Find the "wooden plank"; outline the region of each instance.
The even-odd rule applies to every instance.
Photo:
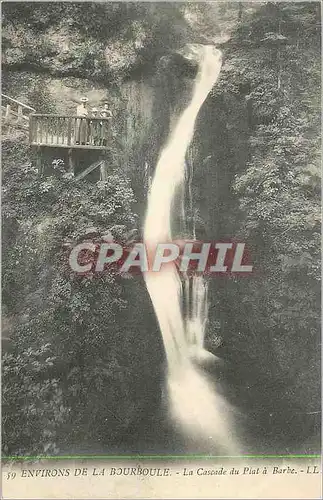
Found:
[[[56,143],[58,143],[58,129],[59,129],[56,119],[55,122],[50,122],[50,120],[48,119],[46,119],[48,133],[52,144],[55,144],[54,137],[56,137]],[[52,123],[52,127],[51,125]]]
[[[71,145],[72,129],[72,119],[70,119],[72,118],[68,119],[67,126],[67,145]]]
[[[48,125],[47,118],[43,121],[42,122],[45,129],[45,143],[48,143]]]
[[[33,141],[34,122],[32,115],[29,121],[29,143],[31,144]]]
[[[111,148],[107,146],[82,145],[78,145],[74,144],[69,145],[65,144],[53,144],[41,142],[33,141],[31,145],[38,146],[54,147],[59,148],[66,148],[79,149],[92,150],[90,149],[97,150],[108,150]]]
[[[10,104],[7,104],[6,109],[5,117],[5,121],[8,122],[10,121],[11,108]]]
[[[98,160],[100,161],[95,162],[88,167],[82,172],[77,176],[75,177],[75,181],[77,181],[83,179],[83,178],[102,164],[103,160]]]
[[[101,179],[102,181],[106,181],[107,179],[107,162],[104,160],[103,159],[100,168]]]
[[[68,151],[68,171],[74,175],[74,166],[73,155],[73,151],[74,150],[70,149]]]
[[[37,143],[41,144],[43,140],[43,134],[42,125],[42,121],[37,118],[36,119],[35,123],[36,125],[36,143]]]
[[[49,114],[45,114],[33,113],[33,116],[47,118],[63,118],[61,119],[68,118],[76,118],[80,119],[81,118],[85,119],[89,121],[91,120],[96,121],[111,121],[111,118],[99,117],[98,118],[94,117],[82,117],[75,115],[65,115]]]
[[[17,123],[22,123],[23,117],[23,109],[21,105],[19,103],[18,108],[17,119]]]
[[[26,109],[30,110],[31,111],[35,111],[35,109],[25,104],[10,97],[4,94],[1,94],[1,97],[3,97],[21,106]]]
[[[41,149],[39,146],[36,150],[36,167],[38,171],[39,174],[41,174],[43,173],[42,162],[42,154]]]

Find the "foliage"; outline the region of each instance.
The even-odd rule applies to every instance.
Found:
[[[248,116],[249,136],[247,165],[236,172],[233,186],[235,195],[239,202],[241,223],[235,236],[247,242],[255,268],[254,278],[235,281],[230,287],[229,300],[235,304],[231,325],[238,355],[239,350],[251,349],[250,357],[257,359],[263,370],[268,374],[285,380],[285,394],[295,402],[302,398],[302,409],[317,409],[320,365],[318,352],[320,325],[320,125],[320,57],[319,8],[317,3],[302,4],[268,3],[243,22],[227,46],[225,63],[219,87],[214,89],[214,95],[236,96],[244,105]],[[307,381],[303,376],[304,371],[309,374]]]
[[[30,162],[18,166],[7,157],[4,172],[3,221],[4,233],[8,234],[3,248],[4,262],[4,302],[8,315],[14,319],[10,334],[10,350],[4,357],[4,405],[6,416],[4,424],[4,448],[7,453],[29,453],[54,452],[68,441],[87,438],[96,441],[104,437],[112,442],[121,430],[126,428],[133,417],[134,406],[129,390],[132,374],[126,357],[122,351],[123,342],[128,342],[123,331],[127,302],[120,277],[105,273],[99,277],[75,275],[68,267],[68,253],[70,246],[90,230],[102,234],[109,230],[118,239],[126,238],[127,231],[135,226],[136,218],[132,212],[133,194],[128,182],[118,171],[112,172],[104,182],[90,183],[86,181],[75,183],[63,167],[62,161],[56,161],[52,175],[41,177]]]
[[[117,80],[121,77],[127,76],[130,71],[156,58],[159,53],[164,53],[178,44],[187,30],[181,8],[177,5],[133,3],[127,2],[103,3],[76,3],[72,2],[46,3],[40,2],[31,8],[28,4],[12,2],[4,5],[3,19],[3,33],[4,67],[14,69],[31,69],[45,71],[52,75],[81,77],[85,78]]]
[[[54,365],[56,358],[50,355],[52,346],[48,344],[43,344],[37,349],[28,346],[12,353],[4,353],[2,367],[3,382],[2,405],[4,418],[3,419],[4,438],[3,443],[3,450],[5,454],[14,453],[18,455],[47,454],[58,453],[56,431],[68,417],[69,408],[66,407],[58,379],[48,377],[47,370]]]

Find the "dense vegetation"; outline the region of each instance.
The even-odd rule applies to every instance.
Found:
[[[5,66],[12,69],[33,69],[40,72],[47,72],[53,75],[69,75],[108,80],[115,80],[126,75],[140,65],[150,62],[166,51],[183,43],[183,36],[187,31],[182,11],[176,4],[162,4],[158,5],[141,3],[122,2],[108,3],[72,3],[46,4],[40,3],[36,5],[12,2],[4,7],[3,46],[5,50]]]
[[[129,230],[136,228],[136,218],[132,211],[134,196],[128,181],[116,170],[104,181],[75,183],[60,159],[53,164],[53,176],[42,177],[28,160],[28,149],[9,142],[4,144],[3,151],[4,164],[3,231],[5,235],[3,264],[4,268],[3,299],[7,315],[10,319],[10,349],[3,356],[3,378],[4,452],[26,453],[57,452],[57,438],[65,446],[81,440],[86,443],[108,439],[111,446],[122,429],[126,429],[142,403],[133,386],[145,375],[145,363],[149,365],[153,360],[153,352],[145,354],[146,361],[137,367],[138,357],[154,346],[154,342],[146,346],[145,330],[138,334],[135,330],[141,328],[132,307],[128,307],[128,297],[134,301],[131,285],[112,274],[77,276],[68,267],[68,254],[72,243],[83,237],[92,241],[109,231],[119,241],[127,241]],[[143,293],[142,283],[136,282],[136,298]]]
[[[318,3],[268,3],[252,9],[249,4],[225,4],[210,17],[205,5],[190,5],[190,23],[181,4],[27,4],[4,4],[4,64],[8,73],[25,70],[98,79],[116,84],[139,68],[163,70],[164,92],[170,91],[169,65],[159,65],[180,46],[193,41],[213,40],[220,27],[230,26],[231,38],[223,44],[224,62],[220,80],[202,109],[192,150],[197,225],[206,239],[235,237],[247,241],[255,269],[254,277],[211,282],[210,317],[207,342],[231,367],[225,375],[231,400],[251,418],[253,435],[258,431],[272,452],[275,438],[282,448],[296,452],[313,450],[319,443],[305,444],[319,433],[320,362],[319,335],[320,221],[319,136],[320,118],[320,15]],[[75,276],[68,271],[66,256],[70,244],[87,234],[101,235],[111,228],[117,238],[126,238],[130,231],[140,227],[139,207],[144,206],[142,190],[136,189],[142,178],[143,157],[132,167],[130,180],[118,166],[117,156],[107,181],[74,183],[61,161],[56,161],[46,177],[38,176],[29,147],[10,139],[3,144],[4,186],[3,213],[3,301],[9,346],[3,360],[4,454],[49,453],[70,449],[77,441],[81,446],[115,448],[149,410],[158,414],[163,354],[149,299],[140,278],[125,281],[109,274],[98,278]],[[173,96],[181,95],[188,75],[180,75]],[[154,126],[158,135],[165,127],[156,111]],[[161,144],[150,144],[150,131],[146,129],[147,142],[155,157]],[[155,111],[165,106],[162,97]],[[66,52],[60,50],[62,41],[66,41]]]
[[[320,343],[320,73],[320,17],[318,4],[273,4],[269,3],[240,25],[228,45],[221,83],[213,90],[216,95],[224,95],[227,101],[244,103],[248,137],[246,146],[239,144],[240,154],[246,154],[246,163],[237,163],[231,178],[232,194],[230,212],[236,237],[247,242],[253,257],[256,271],[253,277],[228,284],[225,302],[219,297],[230,334],[229,355],[245,376],[246,365],[248,374],[239,398],[248,404],[249,398],[253,399],[256,411],[273,413],[271,421],[284,428],[284,421],[289,421],[293,440],[302,426],[304,435],[319,427],[320,415],[320,353],[318,347]],[[262,396],[264,389],[271,398],[264,403]],[[273,434],[277,434],[277,427],[273,424]],[[228,316],[228,304],[232,312]]]

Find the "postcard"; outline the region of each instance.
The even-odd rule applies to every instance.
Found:
[[[320,296],[321,186],[320,182],[321,72],[321,7],[319,2],[206,1],[202,2],[99,1],[95,2],[53,1],[46,2],[4,1],[2,5],[2,477],[3,499],[194,499],[312,499],[321,498],[321,319]]]

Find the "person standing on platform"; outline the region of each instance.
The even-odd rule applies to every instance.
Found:
[[[89,128],[88,125],[87,120],[82,120],[81,116],[84,118],[88,116],[88,107],[87,109],[88,98],[83,96],[80,100],[80,104],[77,104],[76,115],[81,118],[77,118],[76,123],[76,131],[75,129],[76,135],[76,144],[84,144],[88,143]]]
[[[90,122],[90,144],[95,145],[99,145],[100,135],[100,125],[98,120],[97,119],[93,120],[91,119]],[[91,118],[96,118],[98,118],[99,113],[97,108],[93,107],[91,110]]]
[[[100,123],[100,145],[106,146],[107,144],[107,139],[108,133],[110,126],[110,122],[107,120],[102,120]],[[112,119],[112,113],[107,103],[105,103],[100,113],[100,117],[105,118]]]

